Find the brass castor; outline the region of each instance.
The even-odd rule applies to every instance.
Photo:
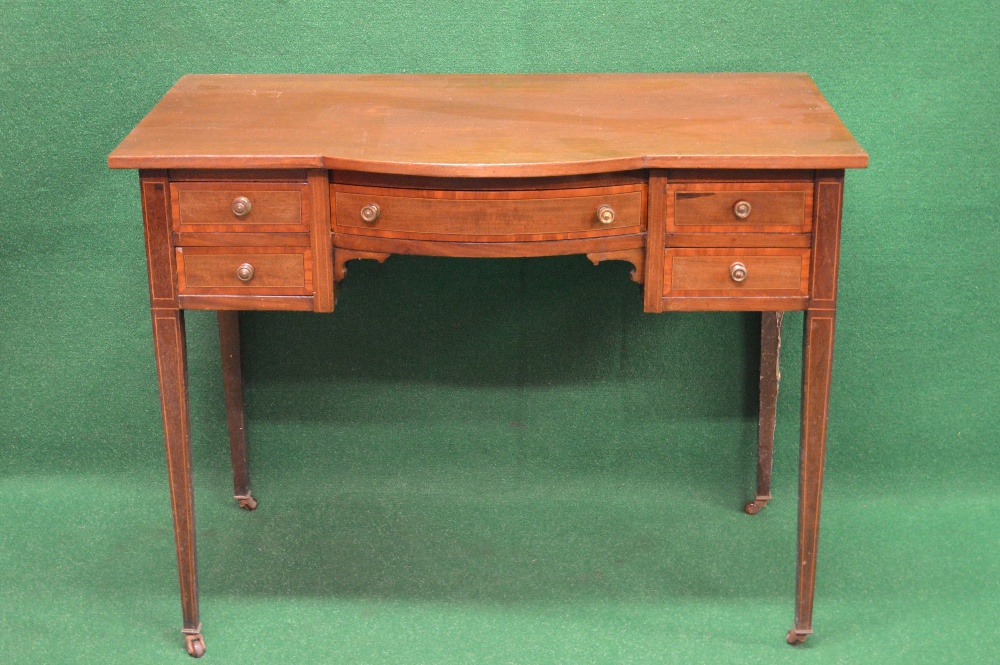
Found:
[[[744,512],[749,515],[757,515],[767,504],[767,499],[756,499],[745,504],[744,508]]]
[[[201,658],[205,653],[206,649],[204,639],[200,633],[194,634],[185,634],[186,646],[188,654],[195,658]]]
[[[786,642],[791,645],[798,645],[804,643],[808,637],[809,633],[805,633],[797,632],[793,629],[788,632],[786,638]]]
[[[258,505],[257,500],[250,495],[244,496],[237,496],[233,497],[237,500],[239,506],[244,510],[248,511],[252,511],[256,509]]]

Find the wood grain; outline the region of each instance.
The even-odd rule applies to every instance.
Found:
[[[567,190],[509,191],[418,190],[372,188],[335,184],[332,192],[336,232],[383,237],[471,242],[509,242],[521,240],[565,239],[635,233],[642,231],[644,212],[644,186],[635,185]],[[382,212],[371,224],[362,220],[359,211],[368,204],[377,204]],[[610,225],[598,222],[597,211],[603,205],[611,206],[616,214]]]
[[[806,296],[808,292],[809,264],[809,250],[789,248],[768,248],[722,249],[700,248],[696,249],[667,249],[665,255],[663,294],[667,296],[768,296],[773,297]],[[735,282],[730,275],[730,266],[738,261],[746,266],[747,278],[742,282]]]
[[[314,290],[314,312],[332,312],[334,308],[335,294],[334,278],[333,274],[332,223],[330,200],[329,173],[321,168],[308,171],[309,193],[310,200],[309,207],[310,212],[307,221],[311,230],[312,270],[315,277],[313,284]]]
[[[240,341],[239,312],[234,310],[221,310],[217,314],[224,389],[232,468],[234,493],[234,497],[250,497],[249,473],[247,455]]]
[[[807,248],[812,246],[812,237],[810,233],[801,234],[779,233],[668,233],[663,236],[667,247],[684,247],[695,248],[700,247],[723,248],[756,247],[771,247],[775,248],[784,247]]]
[[[179,247],[176,251],[176,260],[178,268],[178,287],[180,295],[236,295],[247,293],[262,295],[312,295],[312,263],[310,249],[290,248],[247,248]],[[253,278],[247,282],[240,281],[235,273],[242,263],[248,263],[253,266],[254,272]]]
[[[183,312],[173,308],[153,308],[151,312],[154,346],[161,399],[162,415],[180,587],[184,631],[200,631],[194,503],[191,467],[190,421],[188,409],[187,364],[184,320]]]
[[[184,309],[205,310],[217,311],[222,310],[260,310],[283,311],[310,311],[314,309],[312,296],[286,296],[243,294],[236,295],[182,295],[178,296],[179,305]]]
[[[177,293],[169,210],[169,182],[164,171],[142,171],[139,175],[147,261],[148,277],[151,306],[155,308],[174,308],[177,304]]]
[[[335,247],[376,253],[479,258],[493,257],[500,258],[552,256],[558,255],[599,253],[643,247],[645,239],[642,234],[634,234],[582,239],[510,242],[453,242],[382,238],[345,234],[335,234],[333,240]]]
[[[667,222],[667,232],[703,233],[708,232],[733,233],[809,233],[812,229],[813,183],[695,183],[671,186]],[[745,201],[751,205],[751,213],[744,219],[738,218],[734,211],[735,203]]]
[[[762,74],[270,75],[191,75],[183,77],[108,157],[112,168],[321,168],[427,176],[482,177],[534,177],[661,168],[801,169],[866,167],[867,157],[806,73]]]
[[[274,182],[269,183],[197,182],[171,183],[172,218],[174,231],[182,232],[309,232],[308,220],[311,211],[307,199],[308,187],[302,184]],[[242,196],[251,201],[251,211],[244,216],[237,216],[232,210],[233,200]]]

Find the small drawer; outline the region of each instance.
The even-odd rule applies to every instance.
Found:
[[[810,254],[808,249],[780,248],[716,249],[700,248],[696,249],[665,249],[664,274],[664,296],[689,296],[720,297],[748,296],[759,297],[805,297],[808,293]]]
[[[639,233],[644,227],[645,203],[645,186],[640,184],[575,189],[492,191],[391,189],[336,184],[332,189],[333,225],[335,232],[395,238],[439,239],[457,241],[511,241],[580,238]]]
[[[750,183],[685,183],[668,186],[668,211],[666,232],[673,233],[810,233],[812,226],[813,196],[813,182],[798,182]]]
[[[174,230],[181,233],[201,232],[307,232],[309,216],[308,185],[303,183],[261,182],[173,182],[171,187],[172,222]]]
[[[178,247],[176,251],[178,289],[179,295],[226,295],[243,294],[266,295],[312,295],[313,288],[311,251],[307,248],[291,247],[270,248],[258,247],[237,248],[225,247]]]

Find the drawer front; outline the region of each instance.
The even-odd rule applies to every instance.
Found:
[[[291,247],[270,248],[258,247],[237,248],[222,247],[178,247],[176,251],[176,259],[179,295],[313,295],[311,251],[307,248]]]
[[[664,296],[743,297],[805,297],[808,291],[810,253],[807,249],[779,248],[721,249],[700,248],[696,249],[666,249],[664,265]]]
[[[176,182],[171,184],[172,220],[174,230],[182,233],[199,232],[307,232],[309,218],[307,187],[305,183],[229,182]]]
[[[668,210],[667,233],[809,233],[812,226],[813,182],[792,182],[788,183],[693,183],[668,186]]]
[[[645,186],[632,184],[597,188],[529,191],[459,191],[388,189],[334,184],[331,194],[334,231],[342,233],[398,238],[436,239],[473,242],[480,241],[514,241],[597,237],[640,232],[644,226],[645,204]]]

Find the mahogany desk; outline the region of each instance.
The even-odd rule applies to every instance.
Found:
[[[632,278],[643,285],[645,312],[747,310],[762,312],[761,405],[757,494],[745,509],[756,514],[769,500],[781,311],[805,310],[795,622],[786,640],[800,644],[811,632],[819,515],[832,358],[844,169],[866,167],[868,158],[806,74],[640,74],[636,75],[400,75],[188,76],[181,79],[109,156],[109,167],[139,169],[153,321],[187,650],[194,657],[205,653],[198,606],[183,310],[218,310],[236,499],[248,510],[257,506],[247,483],[237,310],[301,310],[332,313],[348,261],[400,254],[472,257],[513,257],[585,254],[594,262],[623,259],[634,266]]]

